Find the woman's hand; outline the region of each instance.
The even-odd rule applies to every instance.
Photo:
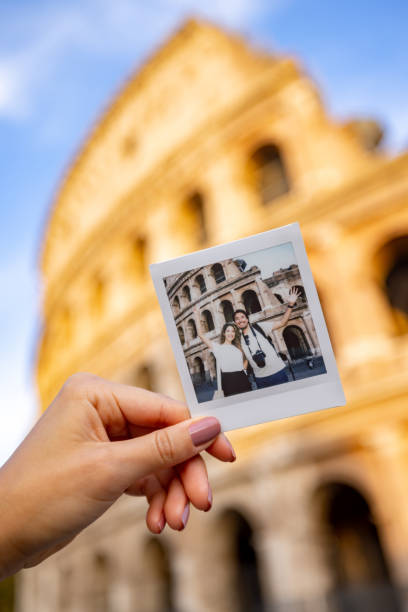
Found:
[[[297,300],[300,296],[300,292],[294,287],[293,287],[289,290],[288,297],[288,304],[291,306],[295,304]]]
[[[0,579],[25,567],[34,565],[66,545],[83,529],[101,515],[124,493],[145,496],[149,505],[146,518],[148,528],[154,533],[160,533],[166,524],[177,531],[184,528],[188,518],[190,501],[198,509],[206,511],[211,508],[212,496],[204,463],[199,453],[205,449],[221,461],[234,461],[235,454],[227,439],[220,432],[219,422],[213,417],[192,420],[185,405],[167,397],[141,389],[110,382],[89,374],[76,374],[67,381],[55,399],[14,454],[0,471]]]

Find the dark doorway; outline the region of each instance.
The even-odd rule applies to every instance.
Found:
[[[364,497],[354,488],[344,484],[335,483],[322,487],[320,494],[322,516],[326,531],[326,551],[333,577],[333,587],[330,595],[331,611],[336,612],[401,612],[396,591],[392,583],[389,570],[376,525],[369,506]]]
[[[312,354],[311,353],[310,347],[302,330],[298,326],[290,325],[284,329],[283,334],[283,338],[285,342],[290,356],[292,360],[304,358]]]
[[[237,603],[234,612],[266,612],[266,607],[263,598],[259,575],[259,565],[256,551],[253,540],[254,533],[248,521],[238,512],[234,510],[227,511],[223,518],[223,524],[226,532],[230,538],[232,558],[231,561],[234,565],[233,578],[232,587],[236,595],[235,600]]]
[[[224,300],[220,303],[222,308],[225,321],[226,322],[233,322],[234,309],[231,302],[228,300]]]
[[[242,298],[245,306],[245,310],[250,314],[258,312],[262,310],[257,294],[252,290],[246,290],[243,294]]]

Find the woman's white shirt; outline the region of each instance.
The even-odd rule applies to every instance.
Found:
[[[218,344],[214,343],[212,350],[218,362],[218,366],[222,372],[234,372],[243,370],[243,355],[242,351],[235,346],[231,344]]]

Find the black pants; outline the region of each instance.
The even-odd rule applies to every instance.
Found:
[[[224,396],[229,396],[250,391],[251,391],[251,386],[248,379],[247,374],[243,371],[229,372],[221,372],[221,379],[222,389],[224,393]]]

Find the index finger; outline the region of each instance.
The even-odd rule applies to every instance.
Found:
[[[89,385],[88,396],[94,405],[96,409],[101,408],[104,403],[109,405],[110,410],[117,411],[131,424],[143,427],[155,429],[173,425],[191,417],[186,404],[161,394],[136,387],[99,379],[101,385]]]

